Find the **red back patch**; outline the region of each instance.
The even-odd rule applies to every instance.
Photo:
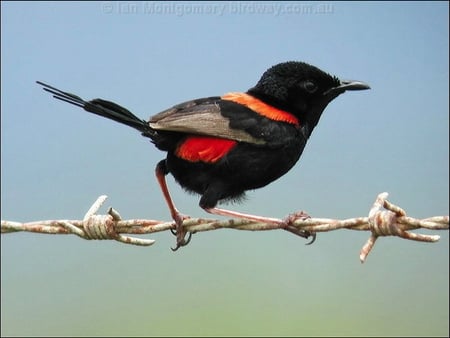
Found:
[[[259,114],[272,120],[284,122],[296,125],[299,125],[299,121],[294,115],[290,113],[274,107],[248,94],[244,93],[227,93],[221,97],[222,100],[226,100],[234,102],[245,106]]]
[[[237,141],[219,138],[203,136],[191,136],[179,145],[176,151],[176,156],[191,162],[199,162],[213,163],[218,161],[230,151],[237,143]]]

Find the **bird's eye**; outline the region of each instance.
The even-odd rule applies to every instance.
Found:
[[[318,86],[313,82],[309,80],[308,80],[304,82],[303,83],[303,88],[310,93],[314,93],[318,88]]]

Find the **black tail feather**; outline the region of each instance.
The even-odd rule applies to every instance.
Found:
[[[39,81],[35,81],[42,86],[44,90],[52,94],[54,98],[55,98],[82,108],[87,111],[129,126],[138,130],[145,136],[150,137],[153,133],[153,131],[145,120],[139,118],[123,107],[115,103],[101,99],[96,99],[89,101],[84,100],[78,96],[61,90]]]

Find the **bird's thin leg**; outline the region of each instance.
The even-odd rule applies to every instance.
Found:
[[[215,208],[204,208],[205,211],[209,213],[224,216],[233,217],[251,220],[264,223],[277,224],[282,224],[283,220],[275,218],[271,218],[267,217],[248,214],[238,212],[219,208],[213,207]]]
[[[215,208],[204,208],[205,211],[209,213],[224,216],[231,217],[235,217],[259,222],[280,225],[285,230],[295,234],[306,239],[312,236],[312,240],[308,244],[312,244],[316,238],[316,234],[309,231],[301,230],[291,224],[298,218],[304,218],[302,219],[310,218],[310,216],[302,212],[297,214],[293,214],[289,216],[283,220],[279,219],[243,213],[214,207]]]
[[[155,171],[156,177],[159,184],[165,200],[170,212],[172,218],[176,224],[176,230],[171,232],[176,236],[177,243],[175,248],[171,248],[175,252],[179,247],[187,245],[190,241],[192,235],[190,232],[187,239],[185,238],[187,233],[183,226],[183,220],[189,218],[189,217],[181,214],[177,209],[170,195],[167,185],[165,177],[168,173],[165,161],[163,160],[157,164]]]

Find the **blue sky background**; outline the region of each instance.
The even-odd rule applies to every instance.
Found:
[[[265,188],[249,193],[245,204],[228,206],[236,210],[281,218],[293,211],[305,210],[314,217],[347,218],[366,215],[378,192],[389,191],[391,201],[403,207],[410,216],[419,218],[449,214],[449,23],[447,2],[348,3],[313,2],[225,2],[179,3],[125,2],[1,2],[1,219],[12,220],[81,219],[97,195],[108,194],[107,206],[113,206],[125,218],[170,219],[154,175],[154,166],[164,155],[133,130],[54,100],[34,83],[38,79],[89,99],[98,97],[113,100],[145,118],[184,100],[250,89],[269,66],[288,60],[307,61],[338,77],[366,81],[373,88],[369,91],[345,93],[328,106],[299,163],[285,176]],[[424,335],[449,335],[449,235],[445,231],[437,244],[418,243],[392,238],[381,238],[363,266],[357,256],[369,234],[351,231],[336,231],[319,235],[315,245],[305,247],[305,241],[283,231],[255,232],[220,230],[195,235],[190,245],[173,254],[174,237],[168,232],[147,236],[158,241],[150,248],[128,246],[113,242],[84,241],[75,236],[56,236],[22,233],[1,235],[1,335]],[[192,216],[208,216],[198,206],[199,197],[185,194],[170,177],[169,184],[179,210]]]

